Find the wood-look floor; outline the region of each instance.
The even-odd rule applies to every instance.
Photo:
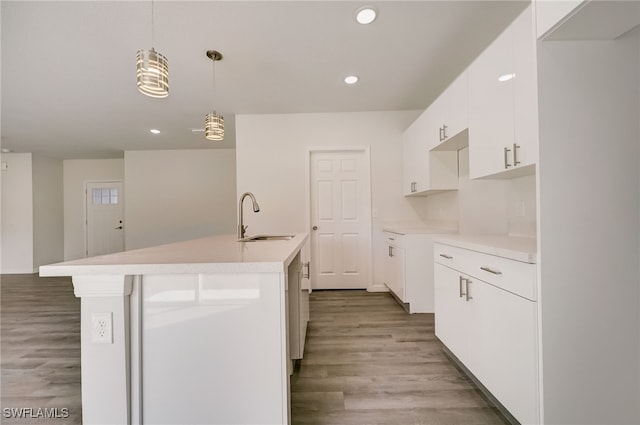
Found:
[[[0,306],[1,402],[0,419],[3,424],[81,424],[80,347],[80,300],[74,296],[71,278],[40,278],[35,275],[1,275],[0,280]],[[5,418],[5,409],[34,409],[29,415],[36,418]],[[39,413],[55,416],[48,419],[37,417]],[[68,418],[65,413],[62,409],[68,409]],[[41,412],[36,409],[48,409]]]
[[[434,334],[434,314],[407,314],[388,293],[368,293],[364,291],[314,291],[311,295],[311,314],[304,357],[291,381],[292,401],[292,425],[364,425],[410,425],[414,424],[445,425],[502,425],[507,423],[497,411],[443,353],[442,345]]]
[[[441,344],[434,336],[433,314],[408,315],[389,294],[360,291],[316,291],[311,294],[311,315],[304,358],[291,380],[293,425],[327,424],[344,425],[420,424],[439,425],[505,425],[504,421],[495,408],[491,407],[469,380],[460,373],[443,353]],[[81,424],[80,351],[80,300],[74,296],[70,278],[40,278],[35,275],[1,275],[0,280],[0,328],[1,380],[0,423],[5,424]],[[69,410],[69,418],[35,419],[16,419],[4,417],[4,408],[53,408]]]

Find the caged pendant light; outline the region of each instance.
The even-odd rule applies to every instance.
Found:
[[[138,50],[136,60],[137,87],[139,92],[147,96],[155,98],[164,98],[168,96],[169,92],[168,63],[167,58],[153,48],[150,50]],[[151,7],[152,46],[154,39],[154,9],[152,0]]]
[[[215,108],[212,113],[208,113],[205,117],[205,136],[208,140],[217,141],[222,141],[224,138],[224,118],[216,113]],[[222,55],[220,52],[213,50],[208,50],[206,53],[207,57],[213,61],[213,90],[215,96],[215,62],[222,59]]]

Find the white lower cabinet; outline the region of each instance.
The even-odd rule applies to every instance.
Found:
[[[300,258],[300,254],[298,254],[291,263],[288,268],[287,277],[287,303],[289,340],[288,340],[290,359],[294,360],[303,358],[307,326],[309,319],[309,291],[301,285],[303,276],[302,265]]]
[[[384,233],[385,241],[384,282],[388,289],[403,303],[407,305],[410,313],[434,313],[433,262],[427,260],[433,256],[433,234],[426,233],[413,233],[401,234],[385,231]]]
[[[403,246],[403,236],[389,233],[385,233],[386,245],[386,254],[384,266],[384,276],[386,286],[404,303],[408,302],[405,289],[406,280],[405,277],[405,250]]]
[[[522,424],[539,424],[538,356],[537,333],[537,302],[503,288],[529,288],[529,283],[510,286],[510,278],[526,279],[535,278],[535,264],[523,263],[473,251],[434,244],[435,334],[447,347],[502,405]],[[523,269],[518,275],[511,272],[519,267]],[[488,283],[496,277],[500,278],[500,282]]]

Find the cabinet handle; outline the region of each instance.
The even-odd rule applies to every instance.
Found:
[[[453,257],[449,255],[445,254],[438,254],[442,257],[448,259],[452,259]]]
[[[512,151],[507,147],[504,147],[504,164],[506,170],[508,168],[512,165],[508,163],[508,152]]]
[[[389,250],[388,255],[389,257],[393,257],[394,256],[393,253],[393,246],[389,246],[388,249]]]
[[[439,129],[439,141],[442,142],[443,140],[443,129],[441,126]]]
[[[466,279],[462,276],[459,276],[459,298],[461,298],[466,295],[463,291],[463,281],[464,281],[468,280]]]
[[[521,147],[515,143],[513,145],[513,160],[514,166],[516,166],[520,164],[520,161],[517,160],[517,149]]]
[[[303,263],[303,273],[302,277],[306,279],[309,279],[310,277],[310,262],[305,262],[307,263]]]
[[[496,275],[501,275],[502,273],[501,271],[492,269],[489,267],[484,266],[479,268],[482,270]]]
[[[410,191],[411,193],[416,192],[416,182],[411,182],[410,187]]]
[[[442,133],[442,140],[446,140],[448,138],[447,134],[447,130],[448,126],[444,125],[443,124]]]
[[[466,283],[466,291],[465,295],[466,297],[466,301],[472,300],[473,298],[470,294],[469,288],[469,284],[472,282],[468,279],[465,279]]]

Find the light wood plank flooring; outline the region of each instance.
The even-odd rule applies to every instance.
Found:
[[[396,425],[426,424],[433,425],[502,425],[507,423],[495,408],[491,406],[476,388],[452,363],[443,353],[441,344],[434,334],[434,314],[407,314],[389,294],[360,291],[314,291],[311,295],[311,315],[304,358],[292,379],[292,424],[297,425],[350,425]]]
[[[4,424],[81,424],[80,349],[80,300],[74,296],[71,278],[40,278],[35,275],[1,275],[0,280],[0,306],[1,402],[0,421]],[[48,409],[48,414],[55,414],[57,409],[58,416],[64,416],[63,408],[68,409],[68,418],[6,418],[4,408],[33,408],[31,415],[38,415],[37,409]]]
[[[360,291],[316,291],[311,294],[311,313],[305,357],[291,381],[292,399],[292,424],[379,425],[385,424],[474,425],[505,425],[503,419],[443,354],[441,345],[434,335],[432,314],[408,315],[389,294]],[[80,353],[80,300],[74,296],[70,278],[40,278],[34,275],[1,275],[0,280],[0,300],[1,408],[68,408],[70,415],[67,419],[40,419],[36,420],[0,418],[1,424],[81,424]]]

